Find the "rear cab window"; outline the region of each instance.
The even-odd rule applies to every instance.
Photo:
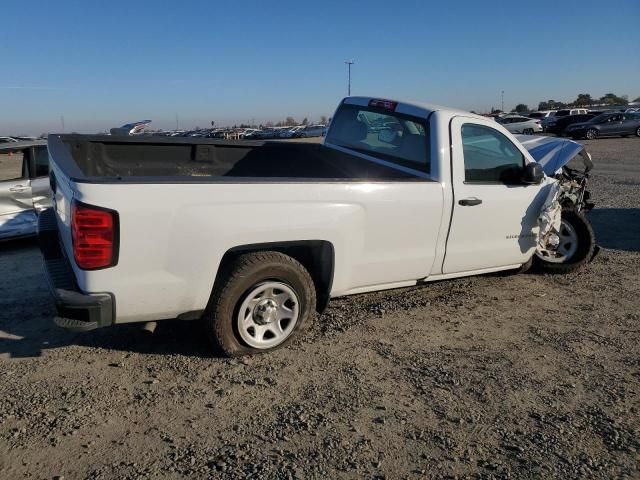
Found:
[[[334,116],[326,139],[327,143],[383,160],[391,165],[409,169],[429,175],[431,170],[428,126],[426,120],[379,107],[342,104]]]

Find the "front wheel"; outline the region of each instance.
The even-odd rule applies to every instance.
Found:
[[[549,241],[546,248],[538,247],[534,255],[535,264],[544,271],[551,273],[568,273],[576,270],[588,262],[593,255],[595,247],[595,235],[589,222],[583,215],[572,209],[562,210],[560,231],[554,234],[553,241]]]
[[[208,336],[227,356],[237,356],[265,352],[278,348],[290,342],[296,334],[302,331],[312,316],[316,306],[316,294],[313,281],[304,266],[291,257],[278,252],[268,251],[241,255],[234,261],[219,275],[203,318]]]
[[[598,136],[598,131],[595,129],[591,129],[587,130],[585,137],[590,140],[596,139]]]
[[[637,137],[640,137],[640,127],[637,128],[635,133]]]

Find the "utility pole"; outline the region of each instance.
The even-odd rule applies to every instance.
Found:
[[[504,90],[502,90],[501,93],[501,109],[504,114]]]
[[[354,60],[348,60],[344,62],[344,63],[348,65],[348,96],[351,96],[351,65],[355,64]]]

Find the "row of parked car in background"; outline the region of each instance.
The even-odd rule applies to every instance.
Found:
[[[541,132],[554,134],[560,136],[568,136],[574,139],[595,139],[599,137],[620,136],[624,137],[634,135],[640,137],[640,108],[629,108],[624,111],[589,110],[585,108],[552,110],[532,112],[527,114],[509,114],[497,116],[496,121],[500,123],[508,130],[513,133],[526,134],[532,134]]]
[[[180,137],[192,137],[209,138],[232,139],[269,139],[292,138],[302,138],[321,137],[325,135],[327,130],[327,126],[322,124],[312,124],[310,125],[305,125],[278,127],[250,128],[214,128],[200,129],[188,131],[181,130],[158,132],[144,132],[145,135]]]

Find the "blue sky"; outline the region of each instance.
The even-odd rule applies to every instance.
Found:
[[[529,2],[458,0],[454,2],[402,1],[217,1],[27,1],[3,0],[0,34],[0,134],[61,131],[60,117],[64,115],[66,131],[93,132],[148,117],[156,128],[174,128],[177,114],[181,128],[208,125],[212,119],[220,124],[283,119],[286,115],[313,120],[331,114],[340,98],[346,95],[347,72],[344,60],[353,58],[352,94],[419,100],[467,109],[484,110],[500,106],[500,91],[505,90],[505,108],[523,102],[531,106],[550,98],[568,101],[584,91],[598,97],[610,91],[634,98],[640,96],[640,65],[638,25],[640,1],[543,1]]]

